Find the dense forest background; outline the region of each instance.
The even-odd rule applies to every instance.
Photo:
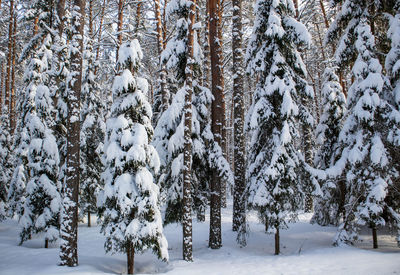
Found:
[[[400,244],[400,188],[398,155],[400,142],[400,0],[363,1],[349,0],[261,0],[253,1],[231,0],[152,0],[8,0],[0,3],[0,219],[19,218],[21,244],[37,234],[43,234],[45,246],[59,239],[61,265],[77,266],[77,224],[85,217],[91,226],[91,214],[99,217],[107,251],[127,254],[128,273],[133,273],[134,254],[151,248],[160,259],[168,260],[167,242],[162,227],[171,223],[183,223],[183,260],[192,261],[192,218],[205,222],[205,213],[210,209],[209,247],[216,250],[223,245],[221,234],[221,208],[227,207],[227,200],[233,199],[233,226],[239,246],[246,246],[247,227],[246,212],[256,210],[267,232],[275,234],[275,255],[280,253],[280,230],[288,229],[288,223],[296,220],[300,211],[313,213],[312,223],[337,227],[334,245],[356,243],[361,226],[370,228],[373,236],[373,247],[378,247],[377,232],[381,228],[391,228]]]

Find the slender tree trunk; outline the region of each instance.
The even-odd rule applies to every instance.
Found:
[[[373,226],[372,229],[373,245],[373,248],[376,249],[378,248],[377,231],[377,230],[375,226]]]
[[[209,36],[211,61],[212,91],[214,98],[211,108],[212,110],[212,131],[215,137],[215,141],[220,145],[223,151],[224,146],[223,142],[225,105],[222,84],[223,86],[222,80],[223,76],[221,71],[222,65],[220,53],[220,45],[218,37],[218,0],[209,0]],[[221,225],[221,179],[217,172],[213,172],[211,185],[210,208],[210,226],[209,247],[216,250],[222,246]]]
[[[223,10],[224,0],[218,0],[218,4],[217,9],[218,14],[217,35],[219,43],[219,47],[216,49],[219,57],[220,75],[219,85],[222,93],[224,95],[224,78],[223,55],[223,51],[222,46],[223,44],[222,25]],[[227,139],[227,121],[225,111],[225,96],[222,97],[223,105],[223,113],[221,114],[222,118],[222,137],[220,145],[222,149],[224,157],[228,160]],[[221,181],[221,207],[226,208],[227,204],[226,200],[227,192],[227,181]]]
[[[93,39],[93,1],[95,0],[88,0],[89,2],[89,8],[88,21],[89,35],[90,39]]]
[[[82,69],[83,33],[85,10],[85,0],[74,0],[74,6],[79,9],[79,13],[73,13],[72,22],[72,35],[70,44],[71,50],[71,79],[68,85],[68,94],[69,98],[68,105],[68,121],[67,128],[68,132],[67,137],[67,173],[66,184],[64,192],[62,215],[60,235],[62,240],[60,257],[61,259],[61,265],[74,266],[78,265],[77,241],[78,233],[78,207],[79,183],[80,177],[79,173],[80,133],[80,125],[79,121],[80,111],[80,95],[82,80]]]
[[[123,16],[124,0],[119,0],[118,3],[118,17],[117,34],[118,32],[117,39],[117,46],[116,59],[118,62],[119,54],[119,49],[122,43],[122,38],[123,38],[122,34],[123,20]]]
[[[38,34],[38,24],[39,18],[37,15],[34,20],[34,32],[33,34],[34,36]]]
[[[233,68],[235,73],[233,77],[233,91],[234,135],[234,178],[235,182],[234,189],[233,216],[233,231],[238,231],[241,226],[245,226],[246,220],[244,191],[245,189],[245,147],[244,124],[244,103],[243,78],[244,74],[243,63],[242,40],[242,0],[233,0],[232,35]]]
[[[48,248],[49,247],[49,243],[48,239],[45,239],[45,248]]]
[[[15,129],[16,124],[15,113],[15,79],[16,71],[15,73],[16,67],[16,29],[17,25],[16,24],[17,20],[16,15],[14,15],[13,26],[12,47],[12,61],[11,82],[11,88],[10,93],[11,91],[10,102],[9,116],[10,118],[10,133],[13,134]]]
[[[100,49],[100,45],[102,36],[103,25],[105,10],[106,4],[106,0],[103,0],[103,4],[101,9],[100,22],[99,30],[97,36],[98,34],[98,44],[96,50],[96,61],[99,60]],[[94,70],[94,73],[96,76],[97,72],[97,65]]]
[[[5,79],[4,66],[4,62],[1,62],[1,66],[0,83],[0,115],[2,114],[3,100],[3,89],[5,85],[4,84]]]
[[[192,167],[192,142],[191,138],[192,130],[192,98],[193,88],[192,83],[193,79],[194,45],[194,32],[193,27],[195,19],[196,7],[196,0],[193,0],[193,4],[191,6],[189,15],[188,36],[188,59],[185,71],[186,75],[185,86],[186,91],[185,96],[185,107],[184,121],[185,125],[184,130],[184,151],[183,192],[183,216],[182,220],[183,228],[183,259],[186,261],[193,261],[192,248],[192,202],[191,185],[192,177],[191,179]]]
[[[141,13],[142,1],[139,1],[137,4],[136,21],[135,29],[135,33],[137,36],[140,27],[141,17]]]
[[[319,0],[320,5],[321,9],[324,19],[325,26],[328,30],[329,26],[329,21],[327,17],[326,11],[324,5],[323,0]]]
[[[13,27],[13,23],[14,15],[13,17],[14,11],[14,1],[10,0],[10,12],[9,27],[8,52],[7,63],[6,72],[5,93],[5,108],[6,112],[9,112],[10,108],[10,87],[11,77],[12,57],[12,45]]]
[[[295,9],[295,15],[298,20],[299,18],[299,7],[298,0],[293,0],[294,5]]]
[[[160,68],[160,74],[159,76],[161,97],[162,101],[161,110],[163,112],[167,110],[169,103],[169,93],[167,89],[166,71],[165,66],[161,61],[161,57],[159,62]],[[154,0],[155,6],[155,12],[157,23],[157,27],[158,49],[158,53],[160,57],[164,47],[163,32],[162,27],[162,23],[160,7],[160,1],[158,0]]]
[[[204,53],[203,72],[203,86],[209,89],[210,89],[210,81],[211,77],[210,72],[210,52],[209,31],[209,10],[208,5],[209,7],[209,1],[207,0],[206,3],[206,13],[205,24],[204,43],[203,41],[204,48],[203,55]]]
[[[166,35],[167,37],[167,27],[166,23],[167,25],[166,14],[166,9],[168,1],[169,0],[164,0],[163,18],[163,42],[164,40],[163,46],[163,48],[164,50],[167,42]]]
[[[57,5],[57,9],[58,23],[58,27],[59,35],[61,38],[64,30],[64,26],[65,8],[65,0],[58,0]]]
[[[275,255],[279,255],[280,253],[280,242],[279,227],[276,227],[275,240]]]
[[[127,251],[127,274],[134,274],[134,254],[135,252],[133,244],[131,242],[128,244]]]

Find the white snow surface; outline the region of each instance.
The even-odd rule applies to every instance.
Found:
[[[193,229],[193,248],[194,262],[190,263],[182,261],[182,227],[177,224],[168,225],[164,231],[168,241],[170,260],[168,264],[159,260],[150,251],[140,255],[135,255],[135,274],[205,275],[242,274],[246,275],[261,274],[348,274],[354,275],[375,274],[380,275],[400,273],[400,249],[395,246],[395,238],[387,233],[378,232],[379,249],[375,250],[370,249],[372,243],[369,230],[360,236],[365,241],[355,247],[346,246],[340,247],[331,247],[332,239],[336,232],[336,227],[324,227],[308,224],[312,214],[301,214],[297,223],[289,225],[289,230],[281,230],[281,255],[274,257],[274,236],[265,233],[263,225],[259,223],[256,214],[252,211],[248,216],[250,231],[247,247],[241,248],[235,243],[236,233],[231,231],[232,203],[230,202],[227,208],[222,210],[222,229],[223,247],[215,251],[208,248],[209,219],[207,214],[206,223],[197,223],[194,218]],[[43,248],[43,238],[35,236],[21,246],[17,245],[18,239],[17,220],[6,220],[0,224],[0,275],[51,275],[66,274],[83,275],[106,274],[126,274],[126,256],[121,254],[105,254],[103,246],[105,238],[99,232],[99,226],[88,228],[83,224],[79,226],[78,250],[79,256],[79,266],[74,268],[58,266],[59,260],[59,253],[58,244],[51,244],[49,249]]]

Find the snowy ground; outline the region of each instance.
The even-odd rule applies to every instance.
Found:
[[[184,275],[241,274],[247,275],[266,274],[400,274],[400,248],[396,247],[395,238],[388,233],[380,234],[378,238],[380,246],[379,250],[371,250],[372,244],[368,231],[363,237],[364,241],[357,247],[331,247],[331,241],[336,228],[328,228],[309,224],[310,215],[305,214],[301,216],[300,221],[281,233],[281,246],[282,254],[274,257],[274,237],[265,233],[262,225],[258,223],[255,215],[249,215],[250,234],[247,247],[239,248],[235,241],[235,235],[231,230],[231,204],[223,211],[223,247],[218,250],[212,250],[207,247],[208,241],[208,223],[194,223],[193,234],[194,263],[188,263],[181,260],[182,249],[181,244],[182,228],[177,225],[170,225],[166,227],[165,231],[169,244],[170,260],[168,264],[160,261],[150,253],[135,256],[135,274],[149,274],[160,273],[172,275],[180,274]],[[73,274],[77,275],[102,274],[121,274],[126,272],[126,260],[125,255],[115,254],[116,255],[105,254],[103,247],[104,238],[99,232],[99,227],[88,228],[82,224],[79,228],[79,266],[75,268],[57,266],[59,249],[54,246],[48,249],[42,248],[45,242],[39,238],[35,238],[18,247],[17,241],[18,231],[17,222],[13,220],[8,220],[0,224],[0,274],[33,275]]]

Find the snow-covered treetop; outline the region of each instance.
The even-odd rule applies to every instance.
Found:
[[[353,84],[349,90],[348,100],[348,104],[351,109],[354,105],[354,114],[360,121],[364,120],[369,121],[373,119],[375,110],[381,103],[380,97],[382,97],[382,92],[384,84],[384,80],[382,76],[382,67],[377,58],[374,58],[373,50],[375,46],[374,43],[374,37],[371,32],[370,27],[366,22],[365,17],[356,28],[357,38],[355,45],[358,53],[357,59],[353,67],[353,73],[356,79],[356,85]]]
[[[135,72],[138,70],[140,62],[143,57],[143,54],[138,40],[136,39],[131,40],[133,41],[124,42],[126,43],[122,44],[118,52],[118,63],[121,68],[125,68],[123,67],[130,68],[131,72]]]
[[[295,11],[293,1],[289,0],[280,1],[276,0],[258,0],[255,5],[256,18],[253,26],[254,30],[249,42],[246,54],[247,66],[247,73],[265,72],[265,68],[270,68],[271,64],[265,53],[266,52],[272,52],[276,45],[269,45],[263,41],[276,41],[281,40],[286,41],[283,43],[293,43],[298,46],[303,44],[307,45],[311,45],[311,36],[308,32],[305,26],[294,18],[294,13]],[[305,68],[304,64],[298,64],[299,67],[305,72]],[[263,45],[264,46],[259,47],[260,40]],[[297,55],[297,51],[293,54]]]

